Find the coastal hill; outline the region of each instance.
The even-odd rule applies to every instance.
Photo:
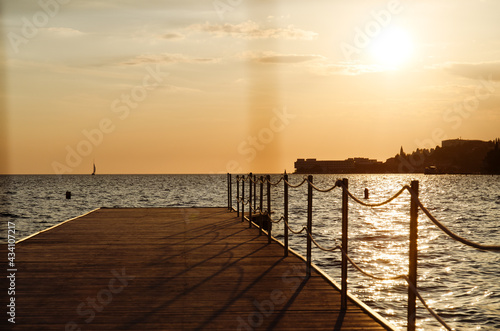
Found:
[[[332,160],[298,159],[295,163],[295,173],[303,174],[349,173],[411,173],[448,174],[500,174],[500,138],[493,141],[451,139],[442,141],[441,146],[429,149],[417,149],[411,153],[405,153],[402,147],[399,153],[383,162],[366,158],[351,158],[344,160]]]

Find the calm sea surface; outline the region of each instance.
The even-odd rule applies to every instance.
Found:
[[[0,240],[6,242],[7,221],[16,222],[17,238],[22,238],[99,207],[223,207],[227,206],[226,175],[109,175],[23,176],[0,176],[0,218],[2,225]],[[419,238],[418,287],[425,300],[447,323],[458,330],[500,330],[500,253],[479,251],[454,241],[438,229],[420,211],[419,216]],[[371,203],[384,200],[414,179],[420,181],[420,199],[435,217],[456,233],[472,241],[485,244],[500,244],[500,176],[357,175],[348,175],[350,191],[361,198],[365,187],[369,189]],[[368,272],[384,277],[408,273],[409,193],[405,193],[390,204],[375,208],[363,207],[351,200],[349,207],[349,256]],[[407,288],[404,281],[376,281],[368,278],[351,268],[349,272],[349,290],[391,322],[404,329],[406,321]],[[313,234],[320,244],[331,247],[341,242],[341,190],[336,189],[329,193],[314,192],[313,209]],[[306,222],[306,185],[296,189],[290,189],[290,225],[299,230]],[[314,249],[313,261],[340,283],[340,255],[338,251],[327,253]],[[417,322],[420,330],[440,330],[439,326],[425,309],[419,304]],[[280,218],[283,186],[281,182],[273,191],[273,207],[277,211],[273,218]],[[331,187],[339,175],[316,175],[313,180],[321,188]],[[305,235],[291,235],[291,247],[305,255]],[[273,228],[273,234],[280,240],[283,226]],[[290,175],[290,182],[299,183],[303,175]],[[65,191],[72,191],[72,200],[65,199]]]

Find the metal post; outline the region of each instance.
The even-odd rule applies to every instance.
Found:
[[[342,248],[343,252],[348,253],[348,196],[347,192],[348,186],[348,179],[344,178],[343,183],[344,186],[342,192]],[[347,308],[347,257],[342,253],[342,257],[341,282],[341,309],[345,311]]]
[[[263,187],[264,177],[262,176],[260,176],[260,205],[259,209],[261,214],[263,213]]]
[[[237,190],[236,200],[237,204],[237,216],[238,218],[240,213],[239,196],[239,175],[236,176]]]
[[[262,175],[260,178],[260,211],[261,217],[259,217],[259,236],[262,235],[262,228],[263,202],[263,186],[264,178]]]
[[[417,287],[417,264],[418,252],[417,248],[418,232],[418,205],[417,200],[419,192],[419,181],[411,181],[411,190],[416,194],[411,198],[410,207],[410,232],[409,255],[409,279],[416,290]],[[416,322],[416,293],[408,286],[408,313],[407,330],[414,331]]]
[[[255,174],[254,176],[253,190],[254,194],[253,198],[254,204],[254,211],[257,210],[257,205],[256,207],[257,201],[256,189],[257,181],[257,177]]]
[[[288,180],[288,176],[285,172],[284,177],[284,228],[284,256],[287,257],[288,255],[288,225],[287,227],[288,221],[288,183],[287,185]]]
[[[242,179],[242,199],[241,197],[242,203],[242,220],[240,221],[244,222],[244,212],[245,206],[244,208],[245,203],[244,199],[245,193],[245,178],[243,174]]]
[[[312,190],[313,176],[309,174],[308,179],[308,194],[307,217],[307,230],[309,235],[307,237],[307,277],[309,277],[311,273],[312,253],[312,243],[311,239],[312,235]]]
[[[267,182],[267,202],[268,222],[268,230],[267,228],[268,234],[268,243],[272,242],[271,241],[271,233],[272,223],[270,219],[271,219],[271,180],[270,175],[268,175],[266,176]]]
[[[232,208],[231,203],[231,174],[229,173],[227,173],[227,177],[228,199],[228,209],[230,212]]]
[[[251,228],[252,220],[252,186],[253,188],[252,182],[252,178],[253,176],[251,172],[248,177],[250,181],[249,184],[249,228]]]

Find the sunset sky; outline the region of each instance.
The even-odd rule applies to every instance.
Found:
[[[439,145],[442,139],[453,138],[492,140],[500,136],[500,1],[488,0],[369,1],[173,0],[37,0],[2,1],[3,69],[1,155],[0,173],[21,174],[90,174],[94,159],[99,173],[181,173],[292,172],[296,158],[343,159],[350,157],[369,157],[384,161],[398,153],[401,146],[407,151]]]

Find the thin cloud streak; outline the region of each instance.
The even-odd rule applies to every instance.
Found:
[[[215,24],[207,22],[203,24],[195,24],[190,26],[189,29],[196,31],[209,33],[218,37],[231,37],[247,39],[264,39],[268,38],[296,40],[313,40],[319,35],[316,32],[303,30],[290,25],[284,28],[266,28],[261,26],[257,23],[252,21],[247,21],[239,24],[232,24],[228,23],[224,24]]]
[[[140,55],[136,57],[125,60],[119,63],[119,65],[137,65],[157,63],[160,64],[191,63],[194,64],[216,63],[220,60],[213,58],[196,58],[181,54],[175,54],[163,53],[161,54],[156,54]]]
[[[474,79],[478,79],[481,77],[492,77],[489,79],[496,81],[500,81],[500,61],[496,61],[494,62],[468,63],[448,63],[443,65],[443,69],[447,72],[451,74]]]

